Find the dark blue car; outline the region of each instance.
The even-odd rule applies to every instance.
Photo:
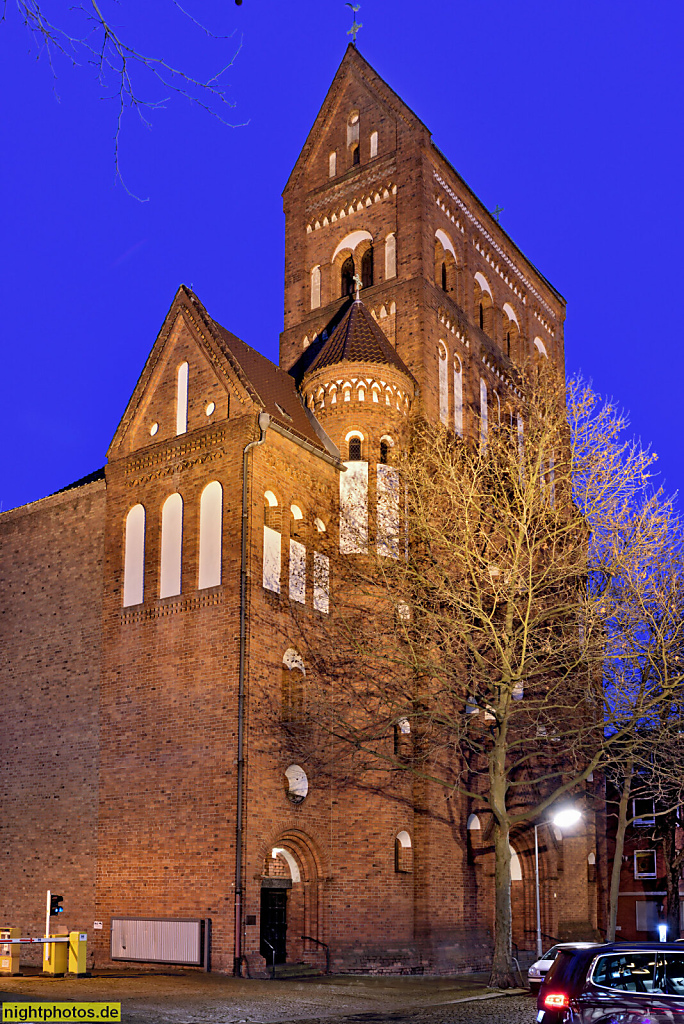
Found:
[[[658,1024],[684,1024],[684,948],[681,944],[621,942],[595,946],[584,949],[563,949],[559,953],[541,986],[537,1000],[539,1024]]]

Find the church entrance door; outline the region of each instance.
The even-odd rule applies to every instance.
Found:
[[[261,906],[260,953],[269,965],[285,963],[287,956],[286,943],[287,921],[287,888],[261,888]]]

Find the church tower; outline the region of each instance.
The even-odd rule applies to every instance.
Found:
[[[526,258],[434,144],[428,129],[372,68],[353,45],[349,46],[283,192],[286,227],[284,326],[280,348],[280,365],[301,381],[346,310],[359,278],[361,301],[415,381],[424,412],[459,434],[479,434],[481,420],[492,422],[514,404],[512,363],[547,357],[563,368],[564,299]]]

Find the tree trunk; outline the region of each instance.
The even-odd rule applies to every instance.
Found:
[[[492,969],[489,983],[489,987],[504,988],[517,987],[512,968],[512,931],[510,849],[509,828],[496,823],[494,830],[495,870],[495,936]]]
[[[633,762],[629,761],[626,766],[625,773],[618,811],[618,818],[615,839],[615,847],[611,872],[609,900],[609,915],[606,941],[610,942],[615,941],[620,877],[628,814],[629,801],[631,789]]]
[[[667,941],[676,941],[680,936],[680,902],[679,885],[682,872],[682,859],[681,852],[676,849],[676,836],[677,820],[676,811],[665,815],[660,826],[663,835],[662,844],[665,867],[665,876],[667,896]]]

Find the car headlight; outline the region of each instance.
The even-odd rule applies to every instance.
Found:
[[[528,977],[533,978],[539,978],[541,975],[539,969],[534,967],[530,967],[528,971]]]

